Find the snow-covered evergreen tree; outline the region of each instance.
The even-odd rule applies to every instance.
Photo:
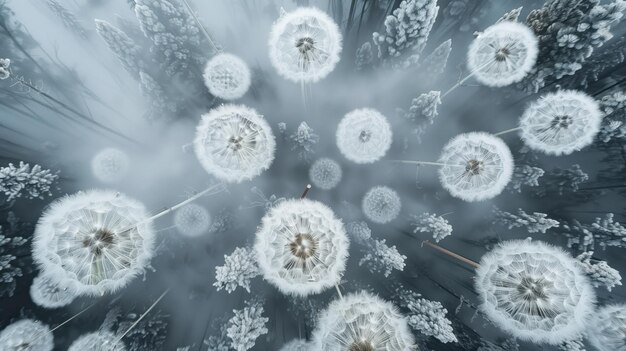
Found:
[[[243,310],[233,310],[235,315],[228,321],[228,326],[226,330],[226,334],[230,340],[230,347],[238,351],[245,351],[254,347],[257,338],[268,333],[268,329],[266,328],[266,324],[269,320],[269,318],[263,316],[264,309],[260,302],[250,302]]]
[[[412,100],[411,105],[408,111],[397,109],[397,112],[414,125],[413,133],[415,134],[419,143],[428,126],[433,124],[434,120],[438,115],[437,107],[441,104],[440,91],[429,91],[431,92],[421,94]]]
[[[427,232],[432,233],[433,239],[437,242],[448,236],[452,234],[453,229],[446,219],[441,216],[439,216],[427,212],[420,215],[416,215],[412,217],[411,225],[414,227],[413,231],[414,233],[421,232]]]
[[[359,266],[365,265],[371,273],[381,273],[386,277],[388,277],[394,269],[399,271],[403,271],[405,266],[405,261],[407,257],[399,253],[395,246],[388,246],[385,240],[379,240],[373,239],[368,243],[367,248],[363,257],[359,262]]]
[[[387,16],[384,22],[385,28],[385,33],[373,32],[373,41],[378,49],[378,57],[383,64],[398,68],[406,68],[413,64],[417,63],[428,39],[431,30],[437,16],[439,8],[436,0],[405,0],[400,3],[399,7],[394,10],[392,15]]]
[[[371,43],[366,41],[361,47],[357,49],[356,53],[356,57],[355,64],[358,71],[364,70],[365,69],[373,64],[374,56]]]
[[[594,222],[590,224],[584,224],[574,219],[571,223],[562,223],[561,228],[564,229],[558,233],[568,239],[567,247],[571,247],[576,244],[581,252],[594,249],[596,244],[602,248],[613,247],[626,248],[626,228],[621,223],[614,221],[614,213],[609,213],[602,217],[596,218]]]
[[[306,122],[301,122],[298,127],[296,132],[289,137],[292,143],[291,149],[297,152],[298,159],[308,162],[310,161],[315,152],[314,148],[319,140],[319,136],[314,131]]]
[[[592,283],[596,287],[603,285],[610,292],[612,288],[618,285],[621,286],[621,276],[619,272],[608,265],[607,261],[595,260],[592,259],[593,251],[588,251],[582,253],[576,257],[580,262],[581,266],[586,274],[588,275]]]
[[[523,7],[519,7],[512,10],[504,14],[496,23],[500,23],[506,21],[517,22],[522,11]]]
[[[21,236],[18,236],[19,222],[13,212],[9,212],[7,216],[8,226],[0,226],[0,297],[8,296],[12,297],[16,287],[16,278],[21,277],[27,264],[25,257],[29,254],[30,248],[27,244],[28,240]]]
[[[626,94],[622,91],[617,91],[610,94],[603,96],[599,103],[604,114],[600,131],[597,138],[604,143],[610,142],[611,140],[622,141],[626,141]]]
[[[15,167],[12,163],[5,167],[0,167],[0,191],[6,195],[6,201],[11,201],[17,198],[24,197],[29,199],[38,198],[42,199],[46,195],[51,195],[51,188],[58,178],[58,172],[55,173],[50,170],[42,169],[40,165],[34,165],[32,168],[28,163],[20,162],[19,166]]]
[[[213,285],[219,290],[225,289],[228,293],[232,293],[240,286],[250,293],[250,280],[261,274],[254,257],[254,251],[250,248],[242,248],[238,247],[229,255],[224,255],[225,261],[224,266],[216,266],[216,281]]]
[[[141,70],[139,73],[140,88],[143,95],[149,102],[149,108],[145,114],[145,118],[152,121],[160,119],[169,120],[173,118],[172,113],[176,111],[176,105],[170,101],[168,96],[160,84],[149,74]]]
[[[126,70],[135,77],[139,77],[139,72],[143,65],[141,61],[141,48],[124,32],[106,21],[102,20],[96,19],[95,24],[97,32],[106,43],[109,48],[116,56]]]
[[[361,245],[366,245],[371,239],[371,230],[365,221],[355,221],[347,223],[346,227],[346,231],[352,240]]]
[[[46,4],[51,11],[59,18],[64,26],[73,33],[83,39],[87,39],[88,35],[87,31],[80,23],[80,22],[73,13],[64,6],[57,0],[46,0]]]
[[[499,210],[496,206],[493,211],[495,218],[494,223],[506,226],[508,229],[517,228],[524,228],[529,233],[546,233],[547,229],[559,227],[560,223],[556,220],[547,217],[547,214],[535,212],[531,214],[527,213],[520,208],[518,209],[517,214]]]
[[[595,49],[599,47],[612,38],[611,27],[622,18],[626,3],[622,0],[612,0],[605,4],[598,0],[548,0],[542,8],[531,11],[526,22],[533,29],[539,40],[540,54],[536,65],[520,84],[524,89],[535,92],[547,85],[568,75],[573,75],[580,70]]]
[[[539,179],[544,175],[545,171],[541,168],[523,164],[515,166],[512,178],[510,182],[507,187],[513,192],[522,193],[522,186],[536,187],[539,186]]]
[[[409,326],[416,331],[428,336],[433,336],[443,343],[456,342],[458,341],[453,331],[451,321],[446,318],[447,311],[440,302],[428,300],[424,298],[419,294],[406,289],[398,289],[395,294],[396,298],[402,307],[408,309],[407,317]]]
[[[432,53],[427,56],[422,60],[421,67],[421,71],[428,75],[429,77],[433,78],[443,73],[447,64],[448,59],[451,52],[451,39],[448,39],[435,48]]]

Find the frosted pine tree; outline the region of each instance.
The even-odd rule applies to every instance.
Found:
[[[346,225],[346,231],[350,238],[352,240],[361,245],[366,245],[370,242],[371,238],[371,231],[366,222],[362,221],[356,222],[351,222]]]
[[[143,65],[141,61],[141,48],[124,32],[106,21],[102,20],[96,19],[95,24],[97,32],[106,43],[108,47],[116,56],[128,73],[138,78],[140,70]]]
[[[252,248],[241,248],[237,247],[231,255],[224,255],[225,261],[224,266],[216,266],[216,282],[212,285],[216,287],[218,291],[223,289],[230,293],[236,290],[236,288],[240,286],[250,293],[250,280],[254,278],[260,274]]]
[[[580,261],[581,266],[586,274],[588,275],[592,283],[596,288],[602,285],[610,292],[612,288],[618,285],[621,286],[621,276],[619,272],[608,265],[607,261],[596,260],[592,259],[593,251],[588,251],[582,253],[575,258]]]
[[[536,187],[539,186],[539,179],[544,175],[545,171],[541,168],[528,165],[517,165],[514,169],[513,175],[511,180],[507,187],[513,192],[522,193],[522,186]]]
[[[496,23],[507,21],[517,22],[522,11],[523,7],[519,7],[514,9],[509,12],[505,13]]]
[[[626,94],[621,91],[616,91],[616,92],[603,96],[600,101],[600,105],[604,116],[598,136],[598,140],[607,143],[613,140],[620,141],[626,140]]]
[[[432,233],[433,239],[437,242],[452,234],[453,229],[446,219],[441,216],[437,216],[436,214],[424,213],[422,214],[413,216],[412,219],[411,224],[414,228],[413,233],[422,232],[427,232]]]
[[[589,178],[588,174],[584,172],[578,164],[574,164],[568,169],[559,168],[553,169],[547,172],[543,181],[543,186],[538,188],[537,193],[540,196],[544,196],[550,193],[558,193],[558,195],[562,195],[566,193],[570,193],[577,192],[581,183],[586,182]]]
[[[142,93],[149,103],[149,108],[145,114],[145,118],[152,121],[160,119],[168,120],[172,118],[172,113],[176,111],[176,105],[169,100],[168,96],[160,84],[150,75],[143,71],[139,71],[140,88]]]
[[[596,244],[602,248],[611,247],[626,248],[626,228],[620,223],[615,221],[613,213],[609,213],[602,217],[596,218],[593,223],[587,224],[574,220],[570,223],[562,223],[561,228],[564,229],[557,233],[567,238],[567,246],[571,248],[576,245],[581,252],[593,250]]]
[[[591,83],[608,78],[610,79],[617,67],[625,61],[626,57],[626,37],[622,37],[611,40],[595,51],[593,55],[589,57],[580,70],[574,75],[568,77],[568,81],[563,83],[569,87],[576,88],[580,87],[587,88]]]
[[[415,134],[419,142],[421,143],[421,138],[428,127],[433,124],[434,120],[438,115],[437,107],[441,104],[440,91],[430,91],[430,92],[422,94],[412,100],[409,110],[408,112],[398,108],[397,112],[414,125],[413,133]]]
[[[0,167],[0,190],[6,197],[5,201],[12,201],[17,198],[24,197],[30,199],[36,198],[43,199],[45,195],[51,195],[51,188],[58,179],[58,173],[54,173],[50,170],[43,169],[38,165],[31,167],[28,163],[20,162],[19,166],[15,167],[12,163],[5,167]]]
[[[600,0],[584,0],[580,1],[562,0],[551,0],[546,2],[542,8],[530,12],[526,22],[538,37],[540,51],[536,65],[520,84],[524,89],[535,92],[547,85],[566,76],[574,75],[583,66],[594,50],[612,38],[610,31],[612,26],[619,22],[626,7],[626,3],[621,0],[614,0],[602,5]]]
[[[292,145],[291,149],[296,151],[298,158],[307,162],[311,161],[311,157],[315,154],[314,148],[319,140],[319,135],[315,134],[313,129],[309,127],[306,122],[301,122],[297,129],[295,133],[290,136],[290,138]]]
[[[436,18],[439,8],[436,0],[405,0],[400,3],[399,7],[394,10],[392,15],[387,16],[384,22],[385,28],[385,33],[373,32],[373,41],[378,49],[378,57],[384,65],[391,66],[395,68],[405,68],[417,63],[426,44],[427,40]]]
[[[251,302],[242,310],[233,310],[235,315],[228,321],[228,326],[226,330],[227,336],[231,340],[230,347],[238,351],[245,351],[254,347],[257,338],[268,333],[266,325],[270,318],[264,317],[262,315],[264,311],[260,302]]]
[[[395,245],[390,247],[387,245],[385,240],[379,240],[373,239],[368,243],[367,248],[363,257],[359,262],[359,266],[365,265],[371,273],[381,273],[386,277],[388,277],[394,269],[400,271],[404,270],[406,257],[398,252]]]
[[[56,0],[46,0],[46,4],[51,11],[59,18],[64,26],[73,33],[83,39],[88,39],[88,34],[86,30],[80,23],[80,22],[73,13]]]
[[[529,233],[546,233],[547,229],[559,227],[559,221],[547,217],[547,214],[535,212],[531,214],[528,214],[520,208],[518,209],[517,214],[499,210],[496,206],[493,211],[495,218],[494,224],[499,224],[505,226],[509,229],[518,228],[522,228]]]
[[[120,316],[117,321],[115,329],[120,335],[130,329],[124,338],[124,343],[127,347],[127,351],[160,350],[164,349],[164,345],[167,337],[167,333],[169,328],[167,320],[168,316],[160,311],[150,313],[149,318],[138,321],[140,314],[136,313],[130,313]]]
[[[443,73],[447,64],[448,59],[451,52],[451,39],[448,39],[435,48],[432,53],[427,56],[422,60],[421,67],[421,71],[428,75],[428,76],[432,78],[437,76]]]
[[[358,71],[364,70],[372,65],[374,60],[374,55],[372,50],[372,46],[370,42],[365,42],[356,52],[356,57],[355,64]]]
[[[16,278],[21,277],[28,264],[26,258],[29,254],[30,248],[28,244],[28,240],[23,237],[17,235],[19,230],[19,221],[11,211],[7,216],[8,225],[4,226],[0,226],[0,297],[9,296],[13,296],[16,286]]]
[[[406,289],[397,289],[395,296],[401,306],[409,311],[406,315],[407,317],[409,326],[416,331],[428,336],[433,336],[443,343],[456,342],[458,341],[453,331],[451,321],[446,318],[447,311],[440,302],[423,299],[420,294],[414,292]]]

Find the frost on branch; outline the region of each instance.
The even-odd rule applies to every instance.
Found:
[[[451,39],[448,39],[435,48],[432,53],[425,57],[421,64],[421,71],[431,77],[435,77],[443,73],[447,64],[448,59],[451,51]]]
[[[596,288],[602,285],[610,292],[612,288],[618,285],[622,285],[620,272],[610,267],[606,261],[596,260],[592,259],[593,251],[589,251],[581,253],[581,254],[575,258],[580,261],[581,266],[584,272],[588,275],[591,280],[591,282]]]
[[[566,169],[558,168],[548,171],[543,182],[544,186],[539,188],[536,193],[540,196],[544,196],[551,193],[557,193],[561,196],[566,193],[577,192],[581,183],[586,182],[589,178],[588,174],[583,171],[578,164],[574,164],[570,168]]]
[[[163,350],[169,328],[167,319],[168,315],[160,311],[152,312],[150,317],[142,320],[131,329],[141,315],[137,313],[130,313],[116,317],[117,325],[116,329],[118,334],[124,333],[128,330],[131,330],[124,338],[124,342],[127,346],[127,351],[158,350]]]
[[[517,214],[499,210],[496,206],[493,211],[495,218],[494,223],[506,226],[508,229],[517,228],[523,228],[530,233],[546,233],[547,230],[551,228],[559,227],[560,223],[556,220],[548,218],[547,214],[535,212],[531,214],[528,214],[520,208],[518,209]]]
[[[600,102],[601,109],[604,115],[598,136],[598,140],[607,143],[613,140],[624,142],[626,138],[626,94],[620,90],[613,93],[603,96]]]
[[[141,49],[125,32],[106,21],[102,20],[96,19],[95,24],[97,32],[106,43],[108,47],[116,56],[128,73],[137,78],[140,70],[143,65],[140,56]]]
[[[252,248],[241,248],[237,247],[231,255],[224,255],[225,259],[225,263],[224,266],[216,266],[216,281],[213,285],[219,290],[225,289],[228,293],[232,293],[239,286],[240,286],[250,293],[250,280],[261,274],[256,263],[254,254]]]
[[[394,269],[402,272],[405,266],[404,261],[407,257],[399,253],[396,248],[395,245],[390,247],[386,245],[385,240],[378,240],[374,239],[368,243],[366,253],[363,258],[358,262],[361,267],[364,263],[370,272],[375,273],[381,273],[386,277],[388,277]]]
[[[26,258],[30,249],[27,239],[17,235],[19,228],[18,220],[12,212],[9,212],[7,218],[8,226],[0,227],[0,297],[7,296],[12,297],[16,287],[16,278],[22,276],[27,265]]]
[[[371,239],[371,231],[366,222],[362,221],[354,221],[356,222],[351,222],[346,225],[346,231],[352,240],[361,245],[366,245]]]
[[[372,65],[374,56],[373,55],[372,46],[370,42],[365,42],[356,52],[356,58],[355,62],[356,68],[359,71],[363,70]]]
[[[292,134],[290,138],[292,145],[291,149],[297,152],[298,159],[308,162],[310,161],[313,154],[315,153],[314,148],[319,140],[319,135],[315,134],[313,129],[309,127],[306,122],[301,122],[297,129],[296,133]]]
[[[565,76],[573,75],[580,70],[595,50],[613,37],[610,31],[612,26],[620,20],[626,7],[626,3],[621,0],[611,1],[602,5],[599,0],[584,0],[580,1],[560,0],[550,0],[540,9],[531,11],[526,22],[533,30],[539,39],[539,60],[526,79],[520,83],[524,89],[536,92],[548,84],[560,79]]]
[[[384,22],[385,28],[385,33],[373,32],[373,41],[378,49],[378,57],[385,65],[389,65],[395,68],[406,68],[417,62],[426,44],[429,35],[438,13],[439,8],[436,0],[407,0],[401,2],[398,8],[393,11],[393,15],[387,16]]]
[[[409,326],[413,329],[420,332],[425,335],[432,336],[436,338],[443,343],[456,342],[458,341],[453,331],[451,321],[446,318],[447,311],[440,302],[428,300],[421,297],[421,295],[412,291],[404,289],[398,289],[395,295],[401,306],[409,310],[406,314]]]
[[[593,250],[597,243],[603,250],[608,246],[613,247],[626,248],[626,228],[618,222],[614,221],[614,214],[608,213],[602,218],[596,218],[594,222],[590,224],[584,224],[574,220],[571,224],[562,224],[563,231],[558,234],[565,236],[568,240],[567,246],[571,248],[573,245],[577,245],[579,250],[583,251]]]
[[[545,172],[542,168],[528,165],[519,165],[514,168],[513,176],[508,186],[512,192],[522,193],[522,186],[526,186],[533,187],[539,186],[538,179],[543,176]]]
[[[172,113],[176,111],[176,105],[170,101],[163,87],[150,75],[143,71],[139,71],[140,84],[140,88],[143,95],[149,102],[150,106],[145,114],[145,118],[152,121],[162,118],[166,120],[171,118]]]
[[[440,91],[430,91],[430,92],[422,94],[412,100],[411,105],[408,112],[402,109],[397,109],[398,114],[402,115],[407,120],[414,124],[413,132],[416,136],[419,142],[421,142],[421,138],[425,132],[428,126],[433,124],[434,120],[438,115],[437,107],[441,104]]]
[[[433,234],[433,239],[437,242],[452,234],[453,229],[446,219],[441,216],[437,216],[436,214],[424,213],[422,214],[413,216],[412,219],[411,224],[414,228],[413,233],[422,232],[429,232]]]
[[[514,9],[509,12],[504,14],[496,23],[504,22],[505,21],[517,22],[523,8],[524,7],[521,7]]]
[[[66,8],[56,0],[47,0],[46,4],[51,11],[61,20],[63,26],[78,36],[83,39],[87,39],[88,34],[84,27],[80,23],[80,22],[73,13]]]
[[[242,310],[232,310],[235,314],[228,322],[228,326],[226,330],[227,337],[231,340],[230,347],[238,351],[245,351],[252,348],[255,344],[257,338],[268,333],[268,329],[266,328],[266,324],[269,320],[269,318],[263,317],[263,306],[258,302],[251,302]]]
[[[43,199],[44,195],[51,195],[50,188],[58,178],[58,174],[49,170],[43,169],[38,164],[31,168],[28,163],[20,162],[19,166],[15,167],[12,163],[5,167],[0,167],[0,191],[7,196],[6,201],[10,201],[23,196],[29,199],[38,198]]]

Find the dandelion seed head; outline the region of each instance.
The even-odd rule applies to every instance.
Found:
[[[468,53],[468,68],[476,79],[484,85],[495,87],[505,86],[521,81],[536,63],[538,51],[538,40],[530,28],[523,24],[510,21],[504,21],[489,27],[482,33],[476,37],[470,46]]]
[[[91,161],[91,167],[93,175],[99,180],[105,183],[114,183],[118,182],[124,178],[128,172],[130,165],[130,159],[126,153],[121,150],[114,148],[105,148],[96,154]]]
[[[54,347],[53,335],[47,326],[38,321],[30,319],[23,319],[9,325],[0,332],[0,349],[4,351],[52,351]]]
[[[337,186],[342,177],[342,170],[340,165],[334,160],[327,158],[321,158],[313,163],[309,170],[309,177],[312,183],[318,188],[326,190],[329,190]]]
[[[74,341],[69,348],[68,351],[84,351],[88,350],[93,351],[126,351],[127,349],[123,342],[114,334],[108,331],[98,331],[83,335]]]
[[[305,199],[283,201],[269,210],[262,220],[262,224],[256,234],[255,250],[259,267],[265,279],[275,286],[284,294],[304,296],[320,292],[333,286],[339,282],[344,271],[348,253],[349,242],[342,222],[336,217],[331,209],[319,202]]]
[[[552,155],[567,155],[579,150],[591,144],[599,131],[603,116],[597,101],[584,93],[572,90],[562,90],[557,92],[546,94],[531,104],[525,111],[520,120],[521,136],[528,147]]]
[[[281,76],[295,82],[315,82],[327,76],[335,67],[339,60],[342,47],[342,38],[338,27],[332,19],[325,13],[318,9],[310,7],[304,7],[283,15],[273,25],[269,41],[269,50],[271,63]]]
[[[415,345],[415,340],[405,317],[400,314],[394,305],[369,293],[363,291],[358,293],[352,293],[330,303],[326,310],[322,312],[313,335],[314,350],[337,351],[371,351],[375,350],[402,351],[414,349]]]
[[[203,75],[205,84],[211,94],[225,100],[231,100],[241,98],[249,89],[251,82],[251,75],[247,64],[241,59],[234,55],[226,53],[220,53],[211,58],[206,64]]]
[[[594,307],[595,295],[591,284],[580,268],[575,259],[560,249],[538,241],[522,240],[514,240],[503,243],[482,257],[475,279],[475,286],[482,302],[480,307],[493,324],[519,339],[540,343],[558,344],[575,337],[581,333]]]
[[[386,154],[392,143],[392,131],[386,117],[376,110],[368,108],[354,110],[345,115],[339,124],[336,133],[337,145],[341,153],[349,160],[361,164],[372,163],[380,159]]]
[[[270,127],[263,117],[254,110],[242,105],[223,105],[203,115],[202,119],[197,128],[194,147],[197,158],[208,173],[226,182],[238,182],[251,179],[270,167],[274,158],[275,146],[275,139]]]
[[[77,295],[77,292],[70,281],[59,281],[49,274],[41,274],[34,278],[33,282],[30,288],[30,296],[34,303],[45,308],[57,308],[65,306],[73,302]]]
[[[610,305],[599,308],[595,311],[588,325],[588,329],[586,334],[587,338],[594,347],[600,351],[626,351],[626,305],[620,305]]]
[[[39,220],[34,234],[33,247],[33,259],[38,265],[42,273],[48,275],[55,282],[76,289],[77,294],[98,295],[118,290],[126,285],[148,265],[153,254],[154,240],[154,232],[151,224],[147,223],[148,213],[142,203],[115,191],[99,190],[90,190],[62,198],[54,202]]]
[[[201,205],[190,203],[177,210],[174,215],[174,223],[179,233],[189,237],[197,237],[208,232],[211,224],[211,217],[208,211]]]
[[[279,351],[312,351],[311,344],[305,340],[303,339],[294,339],[287,343],[282,346]]]
[[[441,184],[453,196],[466,201],[479,201],[492,198],[501,193],[511,179],[514,167],[513,157],[507,145],[499,138],[486,133],[476,132],[457,135],[444,146],[438,162],[445,164],[439,168],[439,176]]]
[[[370,189],[365,195],[362,200],[362,210],[367,218],[376,223],[384,224],[389,222],[396,218],[399,215],[401,207],[401,200],[395,190],[385,186],[377,186]]]

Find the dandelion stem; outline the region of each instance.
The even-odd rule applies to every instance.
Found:
[[[53,332],[77,317],[83,313],[85,312],[96,304],[96,302],[94,302],[79,312],[60,324],[47,332],[41,334],[34,339],[33,340],[31,344],[33,344],[41,338]]]
[[[307,196],[308,193],[312,186],[310,185],[312,184],[307,184],[306,188],[305,189],[300,198],[303,199]]]
[[[475,72],[491,64],[495,61],[495,58],[490,60],[483,65],[470,72],[467,76],[462,79],[456,84],[453,86],[441,96],[441,100],[442,99],[454,90],[460,86],[468,80],[473,76]]]
[[[452,252],[438,245],[434,244],[427,240],[422,242],[422,245],[426,244],[428,246],[438,251],[456,259],[471,266],[475,268],[479,268],[479,264],[473,261],[462,256]]]
[[[170,288],[167,288],[159,297],[142,315],[120,336],[118,338],[116,341],[116,344],[121,341],[121,339],[125,337],[145,316],[160,302],[165,295],[169,292]]]
[[[405,160],[391,160],[391,162],[396,162],[408,164],[424,165],[443,166],[452,166],[452,167],[456,166],[461,167],[466,167],[462,165],[447,164],[438,162],[421,161]]]
[[[343,300],[343,296],[338,285],[336,284],[335,283],[335,287],[338,294],[341,300],[342,298]]]
[[[521,127],[518,127],[514,128],[506,130],[493,134],[494,136],[498,136],[512,132],[516,131],[521,129]]]

